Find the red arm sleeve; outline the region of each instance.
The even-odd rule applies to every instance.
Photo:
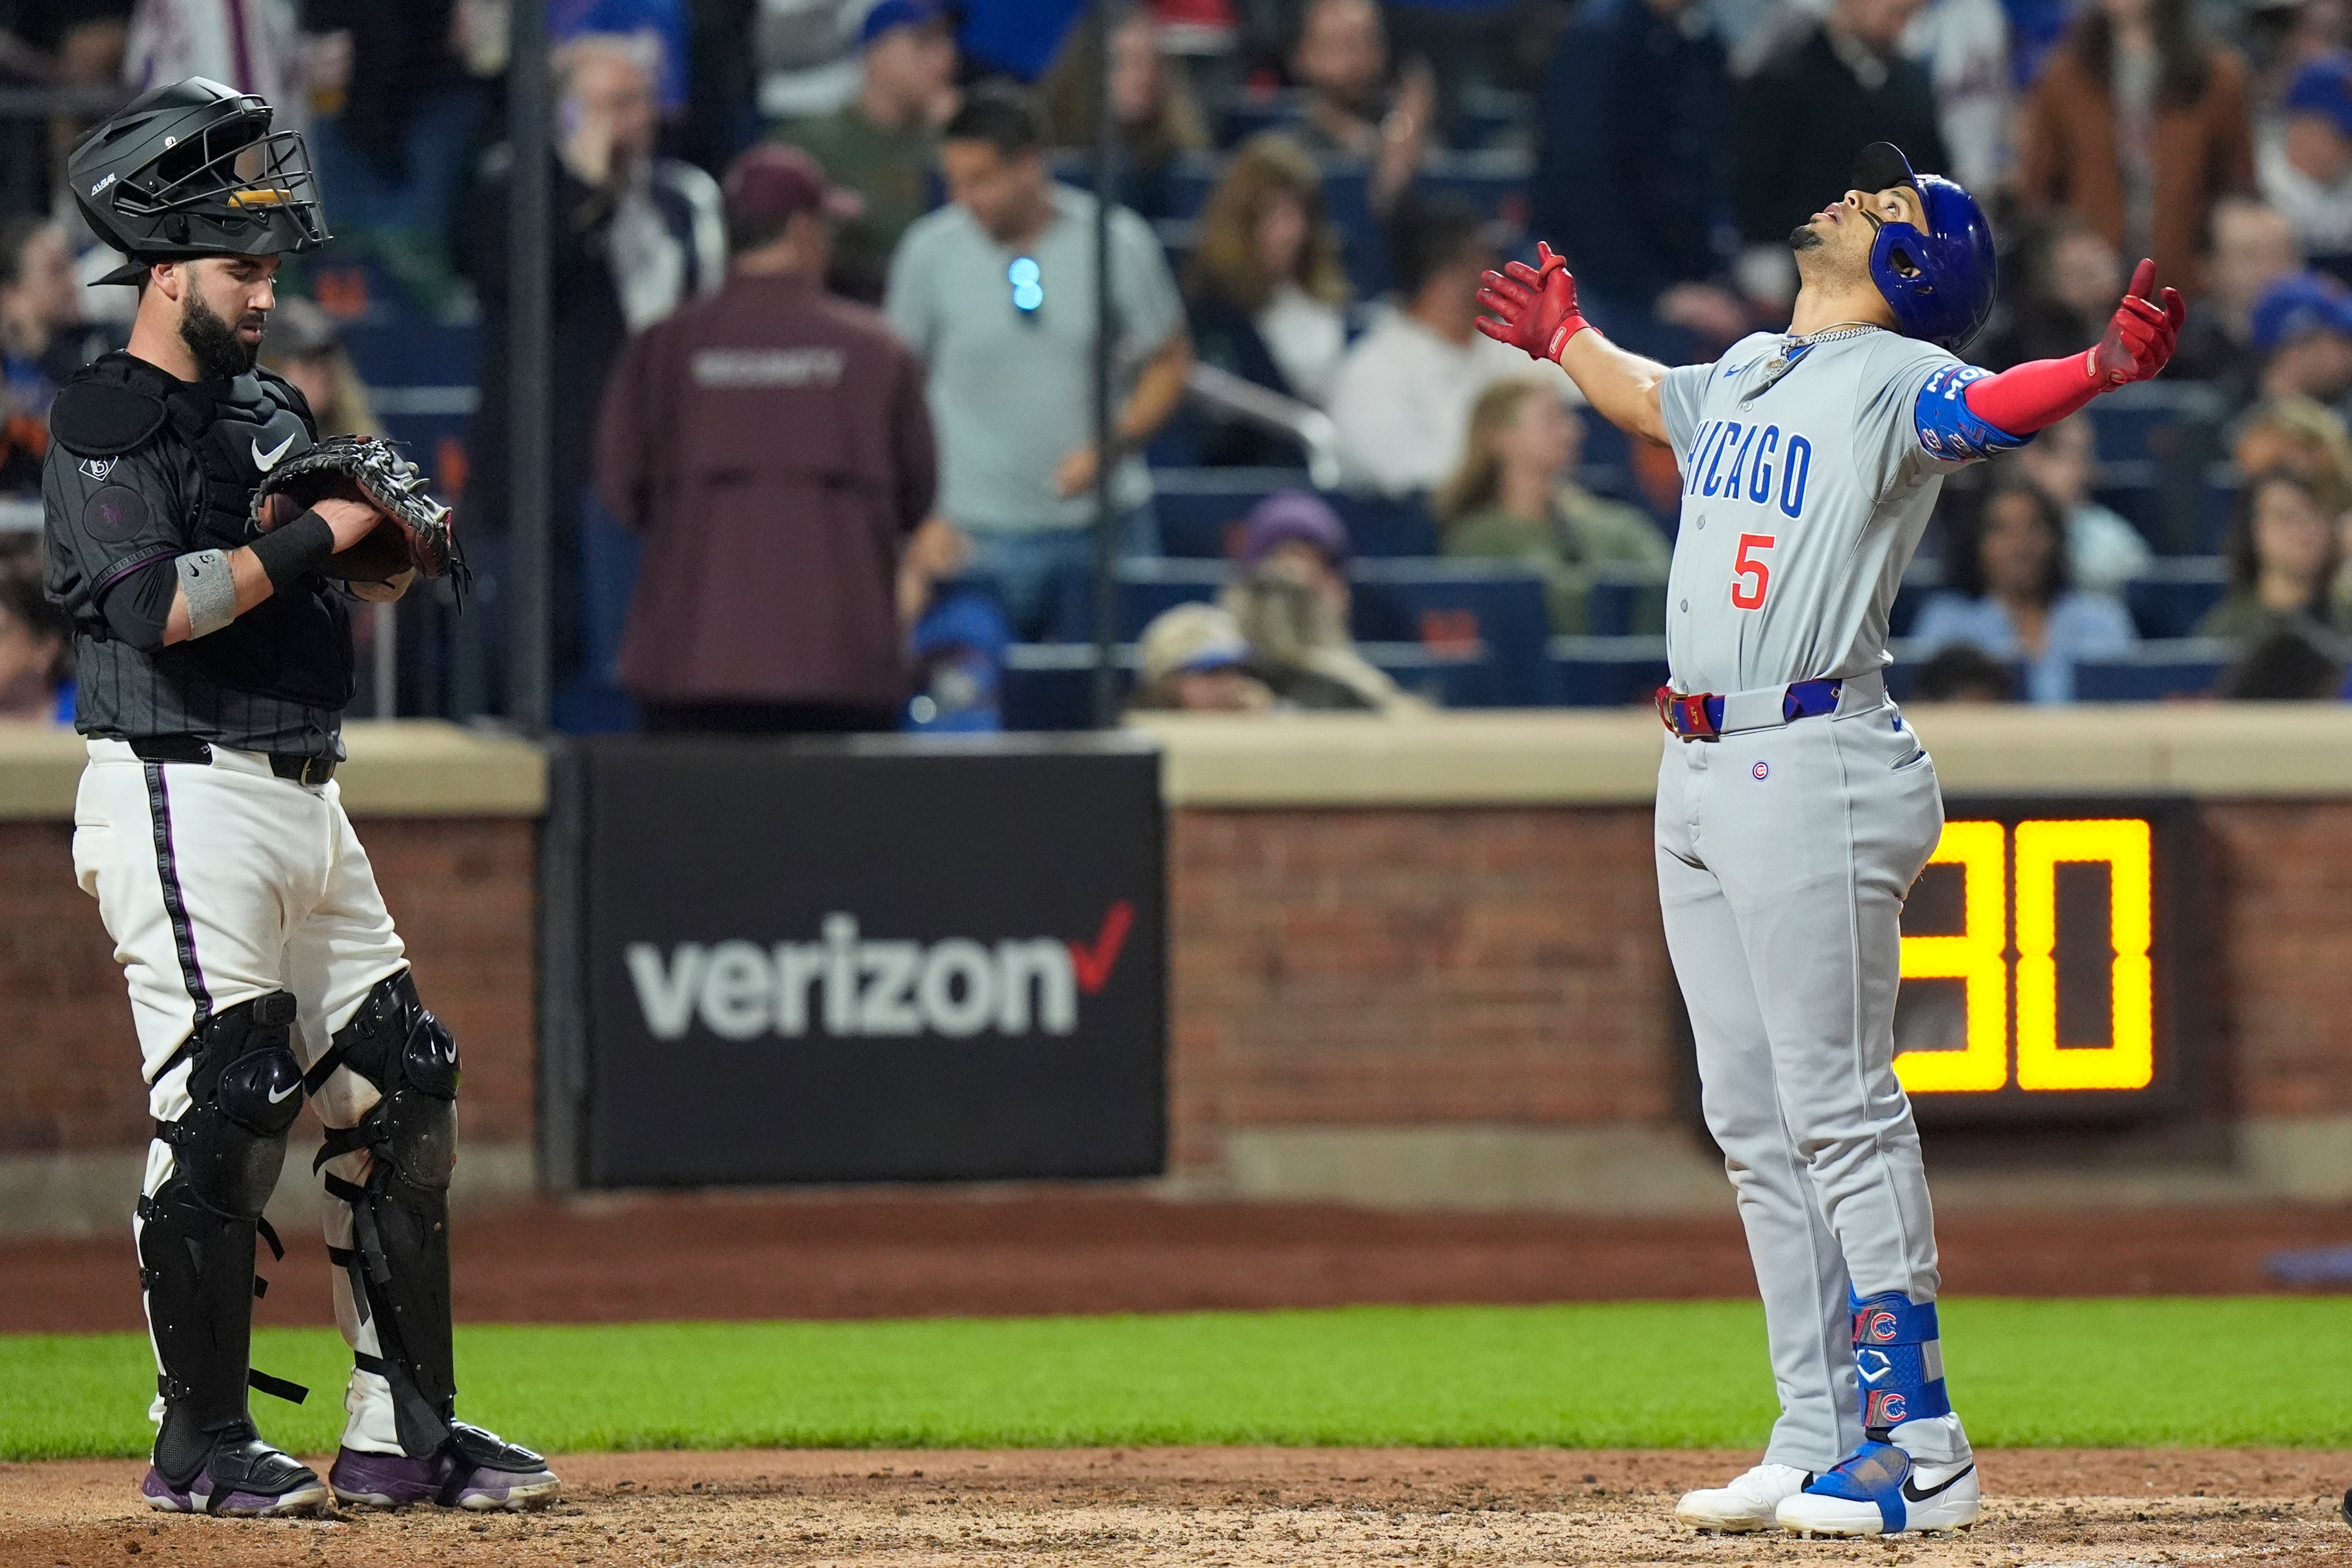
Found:
[[[1963,394],[1973,415],[2012,435],[2026,436],[2060,421],[2089,403],[2109,383],[2091,378],[2084,353],[2064,358],[2031,361],[1969,383]]]

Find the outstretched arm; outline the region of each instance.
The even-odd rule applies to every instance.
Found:
[[[2101,392],[2158,374],[2172,355],[2187,311],[2180,294],[2169,286],[2162,291],[2161,307],[2150,301],[2157,269],[2152,260],[2143,259],[2101,342],[2081,354],[2024,363],[1968,383],[1964,395],[1969,412],[1990,425],[2021,439],[2075,413]]]
[[[1493,340],[1521,349],[1537,360],[1552,360],[1564,369],[1596,411],[1623,430],[1663,444],[1668,440],[1658,388],[1668,368],[1615,346],[1589,326],[1577,303],[1574,280],[1562,258],[1539,241],[1536,267],[1513,260],[1503,272],[1486,272],[1478,299],[1494,315],[1479,319],[1478,329]]]

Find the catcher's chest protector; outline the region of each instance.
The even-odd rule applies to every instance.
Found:
[[[310,447],[315,440],[291,386],[268,371],[256,371],[225,382],[183,382],[128,354],[112,354],[77,373],[84,399],[98,386],[117,411],[142,398],[160,408],[160,420],[147,439],[181,447],[192,455],[201,478],[201,504],[186,548],[232,550],[252,542],[251,497],[267,470]],[[341,595],[319,577],[277,593],[223,629],[167,649],[159,658],[184,657],[212,680],[227,687],[318,706],[342,707],[356,690],[348,612]],[[71,420],[78,400],[73,382],[59,395],[59,416]],[[74,452],[103,456],[87,438],[63,441]],[[124,420],[126,431],[141,422]]]

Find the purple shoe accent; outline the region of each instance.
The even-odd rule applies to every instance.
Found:
[[[467,1462],[449,1448],[426,1459],[345,1449],[340,1450],[328,1478],[335,1497],[343,1503],[394,1508],[428,1502],[476,1511],[528,1510],[556,1500],[561,1484],[550,1470],[507,1471],[483,1467],[467,1467]]]
[[[152,1509],[160,1511],[215,1514],[231,1517],[265,1517],[316,1511],[327,1500],[327,1490],[312,1477],[310,1484],[283,1494],[274,1495],[235,1490],[215,1499],[202,1493],[176,1489],[152,1465],[140,1490]],[[207,1479],[199,1471],[199,1480]]]

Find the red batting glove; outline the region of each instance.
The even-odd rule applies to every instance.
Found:
[[[2152,378],[2164,368],[2176,349],[2179,333],[2186,319],[2186,305],[2178,290],[2168,286],[2162,292],[2162,308],[2149,302],[2157,267],[2152,259],[2143,259],[2136,269],[2132,282],[2099,344],[2085,352],[2084,367],[2091,379],[2104,389]]]
[[[1486,271],[1477,298],[1482,307],[1495,315],[1478,319],[1477,329],[1495,340],[1518,348],[1535,359],[1556,361],[1571,337],[1590,325],[1577,306],[1575,281],[1562,258],[1539,241],[1536,267],[1516,260],[1507,264],[1504,272]]]

